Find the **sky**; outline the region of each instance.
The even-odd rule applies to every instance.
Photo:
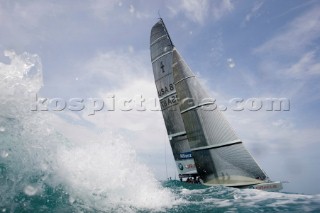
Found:
[[[151,28],[158,21],[159,15],[163,18],[175,46],[218,104],[222,104],[228,107],[224,114],[244,144],[259,164],[273,180],[290,181],[285,186],[285,191],[310,194],[320,193],[319,179],[320,121],[319,111],[320,105],[320,56],[319,52],[320,34],[320,3],[314,0],[254,1],[218,0],[134,1],[104,0],[72,1],[18,1],[0,0],[0,51],[12,50],[19,54],[26,52],[36,54],[41,58],[44,84],[38,96],[50,99],[59,98],[67,101],[73,98],[85,99],[85,110],[75,112],[67,109],[62,111],[50,111],[56,118],[53,125],[67,137],[73,140],[85,140],[89,143],[92,137],[106,131],[130,144],[137,154],[138,159],[152,171],[157,179],[162,180],[177,175],[162,116],[160,110],[152,110],[152,104],[157,96],[150,59],[149,45]],[[235,98],[250,99],[285,98],[290,101],[290,111],[268,111],[264,108],[257,111],[251,111],[246,108],[242,111],[233,111],[229,101]],[[149,99],[147,109],[143,111],[136,105],[129,111],[122,107],[123,100],[138,99],[142,96]],[[89,110],[93,100],[104,100],[104,108],[92,115]],[[9,62],[4,54],[0,54],[0,62]],[[113,101],[112,96],[115,101],[115,110],[111,112]]]

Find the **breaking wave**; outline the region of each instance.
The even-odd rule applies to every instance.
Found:
[[[69,140],[55,130],[51,123],[55,115],[45,111],[32,111],[32,101],[43,85],[40,58],[36,55],[25,53],[19,55],[12,51],[7,51],[3,54],[10,59],[10,63],[0,63],[0,87],[1,93],[0,104],[0,206],[3,212],[9,211],[11,212],[48,210],[53,211],[80,211],[84,210],[101,211],[135,211],[139,209],[159,210],[170,207],[173,203],[174,197],[170,190],[163,188],[146,167],[137,161],[135,151],[119,137],[106,133],[99,134],[99,139],[82,142]]]

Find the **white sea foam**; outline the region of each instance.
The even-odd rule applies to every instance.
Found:
[[[319,203],[320,201],[320,195],[311,195],[293,194],[289,194],[278,192],[268,192],[260,190],[249,189],[245,189],[243,190],[239,190],[235,191],[234,198],[235,198],[237,203],[241,203],[241,205],[246,206],[252,206],[259,205],[260,202],[268,202],[267,207],[272,207],[287,206],[291,204],[308,204],[312,202]]]
[[[180,205],[188,205],[191,209],[200,207],[208,210],[219,209],[225,212],[234,212],[243,211],[245,212],[249,210],[253,212],[268,212],[272,211],[281,212],[287,211],[304,212],[317,212],[319,209],[320,195],[312,195],[292,194],[277,192],[268,192],[260,190],[248,189],[239,189],[219,186],[199,189],[192,187],[190,189],[180,188],[176,188],[175,193],[180,195],[182,199]]]
[[[97,208],[102,209],[121,205],[132,206],[138,208],[145,208],[158,209],[164,207],[169,207],[174,199],[169,191],[161,187],[150,172],[147,167],[137,162],[134,150],[127,144],[120,140],[113,139],[109,136],[104,135],[102,140],[92,142],[88,144],[79,144],[78,146],[69,148],[64,147],[59,150],[58,162],[59,174],[66,181],[68,188],[74,197],[84,201],[89,202]]]

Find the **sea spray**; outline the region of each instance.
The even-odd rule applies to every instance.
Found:
[[[80,144],[76,147],[66,149],[64,148],[60,150],[58,160],[60,176],[63,176],[69,191],[75,199],[81,202],[90,202],[90,205],[102,210],[113,206],[113,210],[119,206],[126,207],[160,209],[164,206],[170,206],[174,199],[167,190],[163,190],[150,172],[147,167],[137,162],[134,150],[126,143],[120,140],[111,142],[109,141],[111,137],[104,135],[104,139],[86,144]]]
[[[0,89],[1,93],[0,100],[0,148],[1,156],[0,160],[1,170],[1,205],[14,207],[19,205],[15,201],[20,192],[31,192],[28,188],[31,184],[36,188],[41,188],[46,175],[51,172],[49,166],[47,171],[43,170],[42,165],[47,164],[52,155],[51,146],[47,139],[49,135],[47,131],[51,127],[44,125],[45,115],[40,114],[34,115],[30,110],[30,97],[42,87],[42,73],[40,60],[38,56],[25,53],[18,55],[11,51],[5,51],[5,55],[12,61],[8,64],[0,63]]]
[[[161,210],[172,206],[174,197],[170,191],[162,187],[155,179],[148,169],[137,161],[135,151],[119,137],[106,133],[102,133],[96,138],[89,138],[86,142],[69,140],[58,132],[52,125],[57,116],[49,112],[31,111],[33,98],[39,91],[42,86],[42,71],[40,59],[37,55],[25,53],[19,55],[12,51],[6,51],[5,55],[12,61],[8,64],[0,63],[0,88],[1,92],[0,103],[0,191],[0,207],[5,211],[17,212],[22,211],[80,211],[84,210],[115,211],[134,211],[138,209]],[[77,131],[77,127],[67,123],[73,131]]]

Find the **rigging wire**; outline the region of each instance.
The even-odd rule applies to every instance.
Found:
[[[166,174],[166,180],[168,180],[168,172],[167,165],[166,152],[166,138],[164,141],[164,153],[165,157],[164,155],[165,160],[165,164]]]

